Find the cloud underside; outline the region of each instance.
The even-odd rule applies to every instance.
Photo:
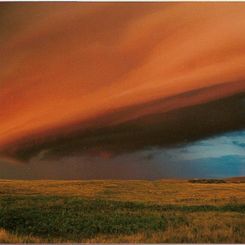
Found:
[[[125,108],[119,111],[106,114],[84,125],[77,124],[70,128],[61,130],[59,133],[52,135],[46,135],[46,137],[33,137],[20,141],[16,144],[8,148],[5,153],[19,160],[26,161],[39,154],[44,152],[45,157],[60,157],[78,154],[98,155],[103,157],[116,155],[124,153],[128,153],[144,149],[149,149],[153,147],[171,147],[179,144],[183,144],[229,131],[244,129],[245,121],[245,93],[240,93],[235,95],[201,104],[189,106],[163,113],[156,113],[140,117],[113,125],[119,115],[137,112],[141,108],[137,107]],[[153,103],[143,105],[143,108],[158,106],[167,102],[166,100]],[[188,96],[192,98],[193,94],[185,94],[181,95],[185,101]],[[200,90],[196,93],[200,96]]]
[[[157,147],[171,147],[225,132],[243,129],[245,124],[244,106],[245,80],[245,30],[245,3],[93,3],[0,3],[0,55],[0,156],[13,162],[27,162],[37,156],[42,158],[70,156],[74,154],[86,154],[107,157]]]

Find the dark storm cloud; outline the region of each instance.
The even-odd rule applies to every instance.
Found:
[[[86,130],[77,130],[72,133],[41,139],[33,138],[19,144],[14,147],[7,153],[18,159],[25,161],[41,153],[43,158],[48,157],[62,157],[66,155],[81,154],[85,154],[104,157],[112,157],[116,155],[128,152],[132,152],[153,147],[169,147],[180,144],[186,144],[196,140],[225,132],[244,128],[245,120],[243,116],[244,106],[241,102],[244,98],[245,94],[241,93],[230,97],[198,105],[186,107],[165,113],[149,115],[114,125],[102,127],[93,127]],[[114,114],[98,118],[98,122],[110,119],[110,117],[114,118]]]
[[[241,142],[243,143],[241,143],[237,141],[233,141],[232,143],[237,146],[242,147],[240,148],[245,148],[245,143]]]
[[[94,156],[98,156],[106,161],[118,155],[156,147],[170,147],[229,131],[243,129],[245,124],[244,94],[245,88],[245,50],[244,46],[245,38],[244,3],[223,3],[219,4],[201,3],[79,3],[0,3],[0,10],[0,152],[6,159],[27,162],[34,158],[40,159],[61,158],[78,154]]]

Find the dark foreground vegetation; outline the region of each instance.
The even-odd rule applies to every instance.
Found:
[[[211,203],[187,204],[172,204],[154,203],[138,201],[120,201],[104,199],[102,196],[89,198],[81,196],[55,195],[46,194],[16,195],[10,194],[9,188],[9,194],[5,193],[0,196],[0,242],[9,242],[13,243],[20,242],[195,242],[200,243],[204,242],[221,243],[245,243],[245,204],[237,201],[232,201],[216,204]],[[168,182],[161,185],[167,185],[169,191],[171,188]],[[239,183],[236,188],[243,188]],[[93,187],[98,188],[96,182]],[[186,182],[181,185],[188,185]]]

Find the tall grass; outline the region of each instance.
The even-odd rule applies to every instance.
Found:
[[[191,232],[196,234],[195,238],[197,242],[202,242],[204,238],[202,232],[203,228],[203,224],[197,224],[193,226],[191,217],[195,217],[201,214],[204,218],[207,214],[219,215],[220,217],[230,215],[230,221],[235,218],[244,218],[245,209],[245,205],[241,204],[218,206],[205,205],[201,206],[161,205],[156,204],[152,205],[143,203],[85,199],[80,197],[39,196],[5,196],[0,199],[0,227],[14,235],[20,237],[35,237],[42,241],[72,241],[79,242],[92,240],[101,237],[114,240],[126,238],[132,238],[141,234],[141,238],[148,240],[151,236],[154,242],[161,240],[172,242],[172,241],[179,242],[183,239],[187,242],[190,237],[186,237],[185,231],[182,235],[175,236],[174,231],[186,229],[189,230],[189,225],[191,228]],[[235,227],[241,232],[235,235],[238,242],[243,242],[245,235],[237,224],[229,225],[234,231],[226,240],[221,237],[219,241],[232,241],[235,232]],[[224,237],[227,236],[224,229]],[[172,231],[172,237],[170,237],[170,231]],[[211,223],[208,219],[204,221]]]
[[[4,243],[63,242],[105,242],[112,243],[116,242],[171,243],[245,243],[245,183],[202,184],[183,181],[46,181],[0,181],[0,242]]]

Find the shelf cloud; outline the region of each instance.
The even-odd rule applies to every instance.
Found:
[[[0,147],[1,156],[27,162],[34,157],[58,157],[80,153],[100,156],[104,159],[120,154],[138,151],[154,147],[168,147],[193,141],[230,131],[244,129],[245,121],[245,32],[244,3],[23,3],[0,3]]]

